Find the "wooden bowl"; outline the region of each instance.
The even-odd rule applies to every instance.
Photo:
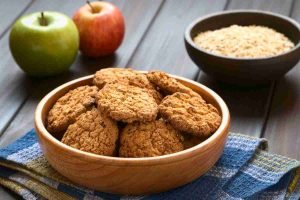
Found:
[[[300,58],[300,28],[298,23],[292,19],[279,14],[262,11],[240,10],[233,11],[226,11],[210,15],[197,19],[189,25],[185,32],[185,44],[188,54],[197,66],[210,76],[222,81],[232,83],[239,83],[247,85],[255,85],[269,82],[277,79],[281,77],[297,64]],[[259,25],[272,28],[278,32],[282,33],[290,39],[296,46],[284,54],[263,58],[240,58],[228,57],[211,53],[195,45],[193,39],[198,33],[210,30],[214,30],[233,25],[234,24],[245,26],[250,25]]]
[[[195,91],[201,94],[206,101],[214,105],[220,112],[222,116],[222,121],[220,127],[213,135],[203,142],[193,147],[180,152],[162,156],[145,158],[124,158],[103,156],[81,151],[66,145],[59,141],[46,130],[45,126],[47,114],[55,102],[62,96],[70,90],[80,86],[92,84],[93,75],[87,76],[71,81],[60,86],[52,91],[43,98],[38,105],[35,112],[35,126],[40,145],[45,156],[53,168],[73,182],[86,187],[97,190],[110,193],[138,195],[162,192],[188,183],[196,179],[205,173],[216,163],[223,151],[227,136],[230,123],[230,115],[227,107],[223,100],[214,92],[205,86],[190,80],[181,77],[173,76],[181,82]]]

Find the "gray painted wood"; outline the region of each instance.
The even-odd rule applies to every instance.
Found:
[[[14,100],[20,99],[21,104],[24,100],[22,97],[23,92],[19,93],[12,92],[16,89],[19,90],[19,86],[15,85],[11,85],[14,79],[22,79],[20,76],[16,75],[16,71],[10,69],[14,67],[12,63],[10,58],[10,54],[8,44],[8,37],[6,33],[17,18],[24,12],[31,2],[30,0],[19,1],[17,0],[13,0],[9,2],[1,0],[0,3],[0,55],[2,55],[0,61],[0,68],[1,72],[0,79],[1,86],[0,87],[0,92],[1,96],[0,101],[0,105],[5,105],[2,103],[6,102],[6,106],[0,106],[0,115],[2,116],[0,122],[0,136],[7,123],[18,109],[20,105],[15,107]],[[10,88],[9,90],[6,88]]]
[[[269,150],[275,153],[287,156],[300,160],[300,137],[299,133],[300,129],[300,63],[287,74],[279,81],[276,84],[268,121],[265,132],[263,136],[269,140]],[[300,22],[300,14],[298,11],[300,8],[300,1],[296,1],[292,11],[291,17]]]
[[[288,15],[290,12],[292,6],[293,0],[283,0],[285,1],[279,0],[235,0],[231,0],[229,6],[228,4],[228,9],[251,9],[260,10],[269,11],[282,14],[284,15]]]
[[[202,0],[187,0],[183,1],[179,0],[173,0],[165,2],[160,12],[155,19],[152,25],[127,66],[142,70],[159,69],[174,74],[184,76],[191,79],[195,79],[198,72],[199,71],[195,64],[191,61],[186,52],[184,45],[184,32],[186,28],[194,19],[210,13],[220,11],[224,9],[226,2],[225,0],[214,0],[210,1]]]
[[[23,11],[29,6],[30,6],[31,0],[21,0],[23,1],[16,0],[4,1],[6,0],[1,0],[0,3],[0,39],[3,34],[14,22]]]

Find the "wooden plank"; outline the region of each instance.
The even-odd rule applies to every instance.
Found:
[[[8,38],[7,36],[3,38],[2,37],[14,22],[27,8],[31,4],[31,0],[17,1],[19,0],[13,0],[8,3],[5,1],[0,1],[0,38],[2,38],[0,45],[0,55],[10,55],[8,47]],[[7,123],[19,107],[14,105],[13,101],[10,101],[10,98],[17,99],[23,94],[21,93],[14,93],[15,86],[8,84],[5,79],[3,81],[3,78],[11,75],[10,70],[6,70],[11,67],[5,64],[9,63],[9,56],[3,56],[0,61],[0,69],[2,68],[3,64],[7,66],[2,71],[0,78],[1,85],[0,90],[1,98],[0,102],[7,102],[6,107],[2,106],[0,108],[0,115],[2,116],[0,122],[0,136],[2,131],[5,127]],[[10,91],[4,88],[10,88]],[[18,76],[14,78],[19,78]]]
[[[206,75],[202,73],[200,73],[198,81],[209,87],[219,94],[224,100],[229,108],[231,116],[231,126],[230,131],[232,132],[241,133],[253,136],[260,137],[264,122],[268,106],[270,90],[271,86],[270,85],[266,86],[251,88],[242,88],[225,85],[221,83],[216,82]]]
[[[19,108],[24,101],[26,97],[26,88],[25,86],[28,78],[24,77],[20,69],[17,68],[12,60],[9,49],[8,38],[7,33],[0,41],[0,55],[4,55],[0,61],[0,69],[1,73],[0,78],[1,85],[0,86],[0,95],[1,93],[0,102],[1,106],[0,107],[0,114],[1,118],[0,123],[0,135],[5,128],[7,123]],[[22,82],[22,85],[15,83],[17,82]]]
[[[231,131],[243,133],[249,135],[260,137],[263,130],[266,117],[269,106],[270,100],[270,96],[272,92],[273,85],[271,84],[254,88],[241,88],[223,85],[216,82],[210,78],[205,75],[204,73],[200,73],[198,79],[202,83],[206,85],[214,90],[224,99],[228,106],[230,110],[232,119]],[[285,1],[275,0],[257,0],[253,1],[231,0],[228,6],[228,9],[253,9],[266,10],[283,14],[288,15],[292,5],[292,0]]]
[[[11,56],[9,49],[8,41],[9,33],[6,33],[0,42],[0,47],[1,55],[6,55],[3,60],[0,60],[0,66],[1,74],[0,79],[1,83],[0,90],[1,95],[0,104],[2,105],[0,109],[0,115],[4,117],[2,117],[0,123],[0,135],[5,130],[10,121],[25,101],[28,96],[28,88],[31,88],[30,84],[27,88],[23,86],[28,85],[32,80],[26,76],[19,68],[16,64]],[[63,2],[53,1],[48,2],[47,6],[44,5],[42,1],[35,1],[26,12],[27,13],[44,10],[46,6],[48,10],[65,10],[66,14],[70,14],[81,4],[77,4],[76,8],[76,3],[72,3],[68,6],[67,2]]]
[[[9,3],[6,1],[0,1],[0,39],[3,34],[13,23],[20,14],[24,12],[30,4],[31,2],[31,0],[25,0],[21,1],[17,0],[10,0]]]
[[[228,8],[229,9],[255,9],[260,10],[269,11],[282,14],[284,15],[288,15],[290,12],[293,0],[284,0],[286,1],[278,0],[245,0],[231,0],[229,5]]]
[[[0,66],[0,70],[11,66],[12,69],[8,70],[11,73],[6,76],[0,77],[1,82],[5,83],[7,87],[14,84],[16,88],[11,89],[11,94],[6,94],[5,98],[1,97],[0,102],[1,105],[5,105],[0,108],[0,114],[8,116],[5,120],[1,119],[2,127],[9,122],[16,110],[8,115],[6,114],[13,108],[20,107],[26,98],[28,99],[16,117],[2,136],[0,142],[1,146],[4,146],[30,129],[33,128],[33,116],[34,110],[39,100],[47,93],[59,85],[71,79],[93,73],[101,67],[114,66],[124,67],[140,41],[152,20],[158,11],[162,1],[154,0],[150,1],[146,0],[141,1],[139,0],[130,1],[130,3],[115,0],[117,1],[113,1],[121,10],[124,15],[126,23],[126,34],[125,39],[122,45],[115,55],[97,59],[89,59],[83,56],[79,55],[72,67],[70,73],[57,77],[40,80],[29,79],[17,68],[13,62],[11,57],[6,58],[7,60],[4,64]],[[49,1],[46,6],[44,1],[37,1],[31,6],[27,12],[39,11],[47,7],[47,9],[66,13],[67,15],[71,16],[74,11],[81,6],[82,2],[78,1],[62,1],[57,0],[53,1]],[[23,85],[28,81],[28,89],[26,92]],[[7,55],[9,55],[7,45],[3,44],[2,48],[7,49]],[[0,85],[0,91],[7,91],[6,87],[2,89],[2,85]],[[12,95],[19,95],[17,98]],[[29,92],[31,96],[27,97]]]
[[[3,105],[0,109],[0,115],[4,117],[2,117],[0,123],[0,135],[5,130],[10,121],[25,101],[28,96],[29,90],[31,90],[31,84],[30,86],[31,79],[26,76],[18,67],[11,56],[9,49],[8,41],[8,37],[9,33],[6,33],[0,42],[1,55],[6,55],[3,60],[0,60],[0,66],[1,74],[0,79],[1,83],[0,90],[1,95],[0,104]],[[62,2],[55,1],[51,1],[47,2],[47,6],[43,5],[43,1],[35,1],[26,12],[27,13],[44,10],[46,6],[48,10],[65,10],[65,13],[70,15],[76,9],[81,5],[77,1],[77,8],[75,2],[69,5],[68,5],[66,1]],[[29,87],[23,87],[27,85]]]
[[[215,0],[211,1],[201,0],[188,0],[184,1],[178,0],[173,0],[171,1],[166,1],[160,12],[153,23],[128,65],[140,70],[159,69],[170,73],[184,76],[191,79],[195,79],[198,72],[198,69],[188,56],[185,49],[183,40],[184,36],[184,32],[189,23],[190,23],[195,19],[206,14],[222,10],[226,4],[226,0]]]
[[[267,138],[270,144],[268,149],[272,152],[291,157],[300,160],[300,138],[299,134],[300,128],[300,80],[300,64],[299,64],[279,81],[276,84],[275,90],[269,117],[265,132],[263,136]],[[291,17],[300,22],[300,13],[296,11],[300,10],[300,1],[297,1],[296,0]]]

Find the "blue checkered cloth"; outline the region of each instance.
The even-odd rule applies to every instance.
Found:
[[[210,171],[196,180],[181,187],[162,193],[145,196],[122,196],[95,191],[80,187],[75,185],[59,174],[50,166],[44,157],[38,143],[34,129],[21,138],[5,148],[0,150],[0,184],[15,192],[25,199],[124,199],[153,199],[157,200],[166,199],[226,199],[230,200],[247,199],[299,199],[300,195],[300,162],[296,160],[273,154],[266,153],[267,142],[265,139],[249,137],[244,135],[231,133],[228,138],[224,151],[220,159]]]

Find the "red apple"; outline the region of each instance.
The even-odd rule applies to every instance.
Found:
[[[79,31],[80,39],[80,49],[83,54],[90,57],[94,57],[105,56],[113,53],[120,45],[124,37],[125,29],[125,24],[123,15],[117,7],[110,3],[101,1],[102,2],[97,2],[99,1],[89,3],[77,10],[73,17],[73,19]]]

